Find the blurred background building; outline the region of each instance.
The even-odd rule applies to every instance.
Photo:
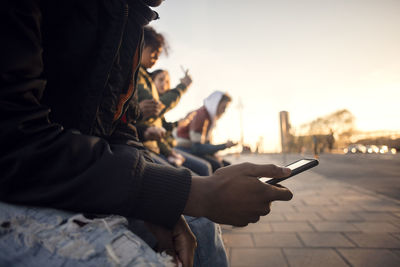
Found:
[[[289,114],[286,110],[279,113],[280,123],[281,149],[282,153],[301,153],[301,154],[313,152],[322,153],[326,152],[335,153],[396,153],[400,148],[400,131],[387,131],[383,130],[377,131],[361,131],[356,129],[355,124],[355,117],[348,109],[342,109],[324,116],[319,117],[309,122],[296,127],[292,127],[289,118]]]

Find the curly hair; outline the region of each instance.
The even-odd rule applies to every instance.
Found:
[[[168,56],[168,51],[169,47],[167,42],[164,36],[156,31],[152,27],[148,26],[144,27],[144,44],[145,46],[149,46],[155,49],[163,48],[164,53]]]

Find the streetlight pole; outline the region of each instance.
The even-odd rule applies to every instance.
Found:
[[[242,148],[242,152],[243,151],[244,143],[244,137],[243,120],[243,109],[244,107],[241,99],[239,96],[237,107],[235,108],[237,108],[239,112],[240,126],[241,133],[240,140],[240,144]]]

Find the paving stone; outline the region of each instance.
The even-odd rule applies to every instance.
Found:
[[[349,203],[369,201],[379,201],[379,197],[378,199],[377,197],[364,194],[356,193],[352,193],[350,194],[343,194],[339,195],[335,201],[337,202],[346,203],[348,202]]]
[[[351,221],[362,221],[362,218],[354,214],[354,212],[345,212],[321,211],[323,212],[318,212],[319,215],[326,220],[331,221],[344,221],[342,222]]]
[[[345,235],[358,245],[359,247],[366,248],[399,248],[400,250],[400,240],[387,233],[346,233]]]
[[[381,196],[383,197],[378,198],[378,200],[372,201],[367,201],[366,200],[365,205],[375,206],[376,205],[388,206],[392,206],[394,207],[398,205],[399,204],[395,201],[397,200],[393,201],[392,199]]]
[[[348,266],[338,254],[332,249],[316,249],[318,248],[312,249],[308,248],[302,249],[286,249],[286,248],[282,250],[286,256],[291,267],[337,267]]]
[[[365,249],[338,249],[339,253],[343,256],[355,267],[375,267],[379,266],[386,267],[396,267],[400,266],[400,257],[393,253],[389,250]]]
[[[360,231],[355,226],[350,223],[346,222],[311,222],[311,223],[315,228],[317,231],[322,232],[356,232]]]
[[[356,214],[362,218],[367,221],[384,221],[395,220],[396,218],[397,217],[388,212],[356,212]]]
[[[322,219],[314,212],[297,212],[295,213],[285,213],[284,215],[288,221],[321,221]]]
[[[366,205],[364,204],[360,206],[365,210],[368,211],[382,212],[384,211],[393,212],[400,212],[400,205],[386,204],[378,204]]]
[[[290,206],[290,202],[286,202],[281,201],[283,202],[273,202],[271,206],[271,211],[275,213],[291,211],[296,211],[294,207],[291,204]]]
[[[360,193],[351,188],[345,186],[347,185],[343,184],[340,184],[340,186],[336,186],[331,188],[326,189],[326,188],[320,191],[319,194],[323,196],[335,197],[335,199],[339,199],[344,198],[344,199],[348,196],[355,196],[360,195]]]
[[[303,207],[310,207],[304,203],[297,203],[299,204],[290,203],[293,208],[297,211],[297,208],[300,207],[300,208]]]
[[[269,214],[261,217],[259,223],[263,223],[277,221],[284,221],[286,220],[283,215],[285,213],[281,213],[273,211]]]
[[[390,251],[395,254],[399,257],[400,257],[400,249],[391,249]]]
[[[383,222],[361,222],[359,223],[353,223],[354,226],[358,229],[363,232],[392,232],[397,233],[395,232],[400,232],[400,228],[397,227],[392,224]]]
[[[264,223],[259,222],[255,223],[251,223],[244,227],[234,227],[232,228],[232,232],[239,233],[250,233],[255,232],[253,233],[266,232],[271,232],[272,230],[271,225],[268,223]]]
[[[233,226],[229,225],[220,224],[221,230],[224,231],[231,231],[233,228]]]
[[[308,223],[304,222],[271,222],[272,230],[275,232],[312,232],[314,231]]]
[[[290,200],[291,201],[287,203],[294,206],[303,206],[305,205],[304,200],[304,198],[302,197],[298,197],[297,194],[294,194],[293,198]],[[285,203],[284,201],[283,203]]]
[[[386,222],[389,222],[398,227],[399,229],[400,227],[400,218],[395,218],[397,219],[390,219]]]
[[[318,195],[320,196],[319,192],[315,190],[310,190],[302,189],[300,192],[300,190],[295,192],[294,197],[295,198],[299,199],[303,199],[307,197],[313,197]]]
[[[230,267],[270,267],[283,266],[281,267],[287,266],[287,264],[282,253],[280,249],[255,248],[251,249],[238,248],[234,248],[231,252],[231,258]]]
[[[391,234],[394,236],[398,239],[400,240],[400,233],[395,233],[397,234]]]
[[[229,233],[231,234],[224,234],[223,236],[223,240],[226,247],[254,247],[254,245],[251,234],[233,234]]]
[[[303,200],[307,205],[318,206],[332,205],[336,205],[337,203],[332,199],[320,197],[307,197],[309,198],[304,198]]]
[[[258,233],[253,235],[253,238],[255,242],[256,247],[302,247],[302,245],[300,241],[295,233],[270,233],[260,234]]]
[[[352,243],[344,236],[340,233],[299,233],[299,235],[301,239],[307,247],[354,247],[356,246]]]
[[[296,211],[301,212],[316,212],[330,210],[330,208],[337,207],[339,206],[335,205],[331,205],[317,206],[313,205],[315,206],[302,206],[296,207]]]
[[[340,212],[350,212],[354,211],[357,212],[366,210],[362,207],[358,205],[350,204],[352,205],[341,205],[331,206],[327,206],[325,211]]]

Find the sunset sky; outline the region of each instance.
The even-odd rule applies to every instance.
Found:
[[[285,110],[289,112],[292,125],[296,126],[343,108],[350,110],[357,117],[356,125],[359,130],[400,130],[400,0],[252,0],[245,1],[233,0],[166,0],[157,10],[162,18],[150,24],[166,36],[171,49],[168,57],[163,56],[153,69],[162,68],[169,70],[173,85],[177,84],[182,75],[181,65],[189,69],[194,81],[192,86],[175,109],[167,114],[167,119],[176,120],[185,116],[187,112],[201,106],[204,98],[215,90],[227,91],[234,99],[215,131],[215,142],[222,142],[227,139],[240,140],[239,112],[237,108],[239,97],[243,104],[244,137],[246,143],[253,145],[261,135],[264,139],[264,149],[271,152],[279,151],[280,146],[278,116],[279,111]]]

